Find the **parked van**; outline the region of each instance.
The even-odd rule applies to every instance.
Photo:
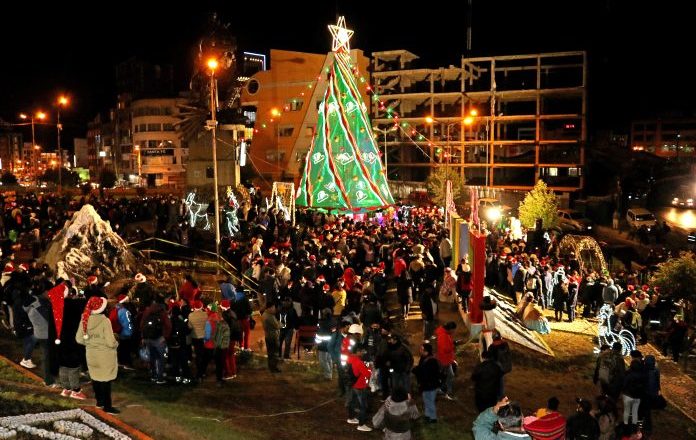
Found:
[[[626,219],[630,227],[634,229],[638,229],[642,226],[646,226],[649,231],[657,225],[657,221],[653,213],[652,213],[646,209],[640,208],[633,208],[628,210],[626,215]]]

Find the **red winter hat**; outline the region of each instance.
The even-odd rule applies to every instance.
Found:
[[[194,310],[199,310],[203,309],[204,306],[201,300],[195,300],[191,302],[191,308]]]
[[[105,309],[107,305],[107,299],[99,296],[92,296],[88,301],[83,312],[82,317],[83,337],[86,341],[89,337],[87,330],[88,320],[90,315],[102,313]]]
[[[12,273],[15,269],[12,263],[7,263],[4,268],[3,271],[3,273]]]
[[[28,271],[29,270],[29,266],[25,263],[23,263],[19,265],[19,269],[20,268],[25,271]]]
[[[52,308],[56,333],[55,345],[59,345],[61,342],[60,338],[62,330],[64,304],[64,300],[68,293],[68,289],[66,285],[62,283],[60,283],[48,291],[48,298]]]
[[[87,278],[87,282],[89,285],[93,285],[97,284],[98,280],[97,276],[93,275],[92,275]]]
[[[323,290],[325,291],[329,291],[330,290],[330,286],[328,284],[324,284],[323,286]]]
[[[641,290],[644,291],[644,292],[649,290],[649,286],[646,284],[644,285],[642,285]]]
[[[128,295],[124,294],[119,294],[117,297],[117,302],[122,304],[128,301],[129,301],[129,299]]]
[[[630,291],[634,291],[635,287],[634,285],[627,285],[627,290]]]
[[[324,276],[325,275],[319,275],[316,279],[317,282],[325,282],[326,280]]]
[[[316,261],[316,256],[314,255],[310,255],[309,258],[310,261]]]
[[[226,299],[225,299],[220,302],[220,306],[222,310],[227,310],[230,308],[231,304],[230,300]]]

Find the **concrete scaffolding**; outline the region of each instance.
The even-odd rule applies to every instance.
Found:
[[[418,56],[405,50],[374,52],[371,73],[375,89],[385,106],[381,109],[378,101],[372,101],[372,123],[379,128],[379,144],[386,152],[390,180],[423,181],[435,167],[453,167],[470,185],[485,185],[491,188],[522,190],[530,189],[540,177],[555,191],[572,192],[583,188],[584,145],[586,140],[586,99],[587,57],[584,51],[489,57],[462,58],[460,65],[433,69],[417,67]],[[402,126],[400,130],[391,129],[395,123],[390,115],[398,114]],[[428,115],[434,120],[430,124],[425,120]],[[414,129],[402,127],[404,121]],[[425,138],[419,139],[418,133],[423,133]]]

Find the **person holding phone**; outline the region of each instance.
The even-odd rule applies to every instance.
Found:
[[[508,397],[504,397],[493,406],[482,411],[474,422],[472,429],[475,440],[505,440],[509,439],[524,440],[533,440],[530,436],[526,434],[522,426],[523,416],[520,406],[516,403],[509,401]]]

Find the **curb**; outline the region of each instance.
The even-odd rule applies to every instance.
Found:
[[[13,368],[21,374],[30,379],[39,383],[43,383],[43,378],[42,378],[29,370],[22,367],[13,361],[2,355],[0,355],[0,360],[5,361],[9,366]]]
[[[18,365],[3,355],[0,355],[0,359],[19,372],[26,377],[36,382],[36,384],[0,380],[0,383],[11,384],[20,387],[29,388],[53,394],[59,394],[61,389],[54,389],[43,386],[43,379],[34,373]],[[155,440],[147,435],[117,418],[105,412],[97,407],[89,406],[81,406],[81,408],[117,427],[136,440]]]
[[[83,407],[84,410],[92,414],[114,426],[124,432],[132,438],[138,440],[155,440],[149,436],[114,416],[105,412],[97,407],[89,406],[87,407]]]

